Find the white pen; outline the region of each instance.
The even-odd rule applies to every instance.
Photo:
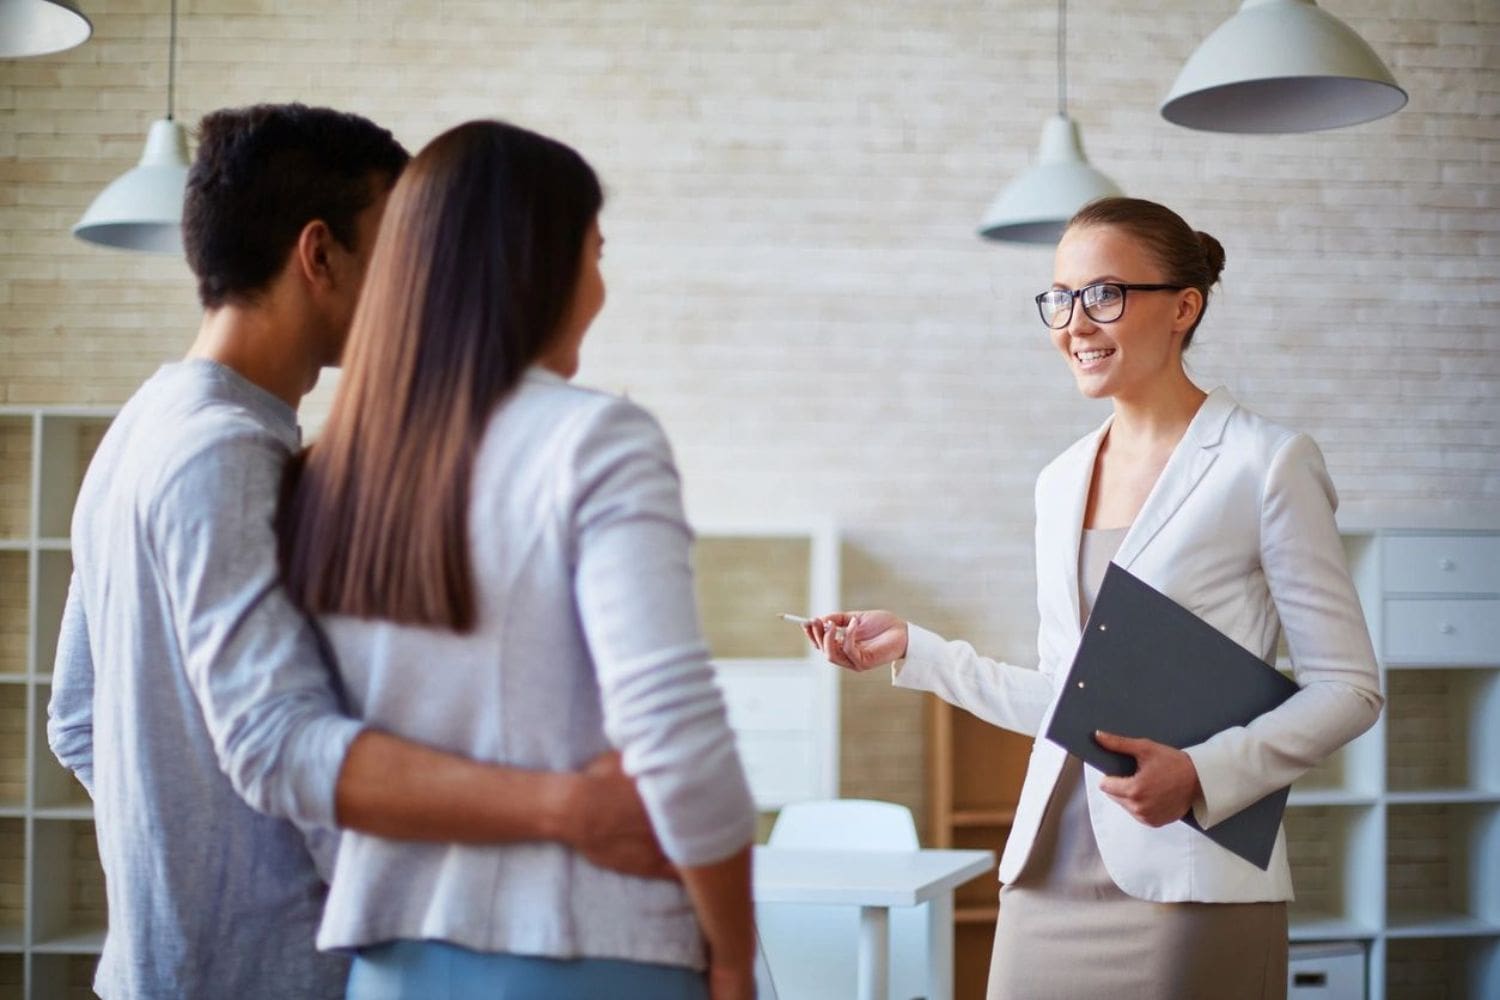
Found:
[[[777,616],[783,620],[800,626],[804,626],[812,623],[815,619],[803,617],[788,613],[781,613]],[[844,637],[844,628],[835,626],[834,631],[834,637],[835,641],[842,641]]]

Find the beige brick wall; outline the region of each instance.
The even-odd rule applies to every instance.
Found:
[[[184,121],[227,103],[297,99],[363,111],[388,124],[412,147],[468,116],[501,115],[576,142],[606,179],[609,303],[586,349],[584,381],[628,392],[660,414],[675,442],[694,515],[719,520],[833,515],[846,530],[845,579],[849,605],[886,605],[1019,663],[1032,661],[1031,481],[1048,458],[1102,417],[1104,408],[1078,398],[1035,318],[1029,297],[1051,278],[1048,252],[983,244],[972,231],[989,198],[1029,161],[1053,96],[1053,5],[1015,0],[787,0],[303,3],[298,0],[198,0],[182,5],[178,103]],[[1070,96],[1092,160],[1134,194],[1166,200],[1227,246],[1226,282],[1191,357],[1200,379],[1318,437],[1346,499],[1389,504],[1500,501],[1500,344],[1493,325],[1500,298],[1500,7],[1491,0],[1329,0],[1381,52],[1413,96],[1406,111],[1375,124],[1311,136],[1226,138],[1167,126],[1154,110],[1188,52],[1236,5],[1167,0],[1074,4]],[[0,402],[115,402],[188,342],[198,320],[191,283],[181,262],[95,250],[67,234],[93,194],[138,157],[146,126],[165,104],[166,0],[90,0],[96,35],[85,47],[53,57],[0,63]],[[871,676],[845,681],[844,792],[922,803],[921,703]],[[327,404],[325,388],[308,408],[312,422]]]

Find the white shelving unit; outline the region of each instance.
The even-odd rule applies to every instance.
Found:
[[[115,411],[102,408],[0,406],[0,996],[48,1000],[91,996],[92,972],[102,945],[105,920],[104,881],[97,854],[90,802],[82,787],[53,758],[46,740],[46,714],[57,635],[70,575],[69,535],[73,506],[84,471]]]
[[[795,801],[838,796],[839,711],[838,671],[813,654],[799,629],[774,617],[781,611],[808,616],[839,608],[839,542],[832,525],[713,524],[697,526],[696,571],[700,612],[731,721],[758,809],[769,812]]]
[[[1367,521],[1341,527],[1382,670],[1388,705],[1377,725],[1293,788],[1286,823],[1297,900],[1290,909],[1293,942],[1356,940],[1368,945],[1368,995],[1374,1000],[1471,1000],[1500,996],[1500,522],[1408,525]]]

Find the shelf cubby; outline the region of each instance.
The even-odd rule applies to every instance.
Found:
[[[954,930],[954,971],[955,997],[982,996],[984,985],[987,980],[996,926],[996,918],[993,913],[986,919],[966,920],[960,911]]]
[[[41,418],[42,457],[37,497],[38,509],[38,536],[44,539],[66,539],[70,533],[72,515],[79,488],[90,461],[109,424],[108,417],[43,414]]]
[[[18,817],[0,818],[0,955],[22,950],[24,944],[26,863],[25,820]]]
[[[1388,735],[1387,786],[1393,798],[1414,794],[1426,802],[1445,795],[1457,797],[1489,794],[1500,800],[1500,678],[1500,670],[1461,668],[1457,669],[1407,669],[1390,671],[1387,678],[1388,705],[1386,727]]]
[[[1500,805],[1489,803],[1433,803],[1425,804],[1393,804],[1388,807],[1386,864],[1387,920],[1391,937],[1437,937],[1500,933]]]
[[[43,953],[34,955],[32,961],[33,1000],[94,1000],[95,995],[92,988],[93,977],[98,960],[96,955],[90,954]]]
[[[30,555],[25,551],[0,550],[0,675],[22,676],[27,672],[28,650],[28,638],[30,633],[29,566]]]
[[[1500,937],[1456,938],[1397,938],[1388,943],[1385,966],[1386,996],[1389,1000],[1481,1000],[1500,996]]]
[[[0,541],[25,541],[31,536],[31,504],[33,416],[20,414],[0,414]]]
[[[805,658],[809,647],[800,629],[774,617],[782,611],[802,615],[838,610],[833,608],[813,608],[809,570],[813,555],[813,539],[806,535],[785,537],[726,534],[700,535],[695,548],[695,576],[700,613],[712,655],[717,659],[776,658]]]
[[[32,950],[71,954],[95,954],[101,949],[106,921],[105,887],[92,822],[88,820],[64,819],[35,819],[32,846],[35,853],[34,888],[46,887],[46,892],[34,891],[32,902]]]
[[[42,677],[50,677],[53,670],[59,632],[72,572],[72,559],[68,551],[42,550],[36,554],[38,562],[35,619],[35,672]]]
[[[955,910],[977,917],[981,914],[987,914],[990,921],[996,917],[1000,886],[996,873],[998,862],[983,875],[974,878],[956,889],[954,900]],[[952,834],[952,849],[995,851],[998,859],[997,845],[1004,842],[1009,832],[1009,824],[1005,825],[955,827]]]
[[[1382,733],[1376,728],[1367,732],[1332,755],[1320,765],[1307,773],[1294,784],[1291,794],[1292,804],[1330,805],[1373,804],[1380,796],[1381,782]]]
[[[33,741],[33,808],[50,816],[62,811],[64,818],[85,818],[91,814],[92,804],[87,792],[75,776],[60,764],[50,750],[46,731],[51,687],[44,684],[37,686],[33,715],[32,737]]]
[[[0,683],[0,809],[24,810],[27,798],[26,791],[27,689],[24,684]]]
[[[1372,806],[1292,806],[1286,811],[1285,822],[1288,856],[1297,897],[1287,913],[1293,940],[1315,940],[1371,937],[1380,925],[1382,904],[1377,884],[1360,875],[1380,862],[1381,848],[1380,811]]]
[[[951,715],[951,742],[956,747],[962,747],[965,759],[985,761],[985,767],[954,768],[951,785],[951,802],[946,822],[959,828],[969,816],[981,825],[997,826],[998,814],[1008,812],[1013,816],[1031,753],[1033,738],[997,728],[962,710],[952,710]]]
[[[0,953],[0,1000],[20,1000],[24,995],[24,978],[25,960],[23,954],[11,952],[12,953]]]

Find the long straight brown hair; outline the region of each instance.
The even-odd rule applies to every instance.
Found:
[[[503,122],[476,120],[439,135],[412,160],[392,192],[346,347],[344,372],[327,425],[317,442],[290,466],[278,525],[285,579],[293,598],[311,613],[336,613],[468,631],[477,617],[466,527],[473,460],[489,416],[560,330],[577,286],[584,240],[603,202],[597,175],[574,150],[554,140]]]

